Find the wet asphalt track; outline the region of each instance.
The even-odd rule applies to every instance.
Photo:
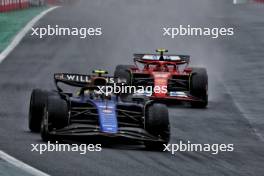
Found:
[[[255,5],[244,5],[234,6],[227,0],[216,2],[205,0],[198,1],[140,0],[132,1],[102,0],[92,1],[84,0],[72,7],[63,7],[52,12],[42,19],[37,26],[44,26],[49,24],[73,27],[103,27],[103,36],[83,40],[75,37],[51,37],[40,39],[28,35],[0,66],[0,149],[25,162],[47,173],[60,176],[71,175],[181,175],[228,175],[261,176],[264,172],[264,142],[260,139],[264,134],[263,123],[263,68],[264,22],[263,18],[264,7]],[[170,118],[172,130],[171,143],[189,140],[194,143],[233,143],[236,151],[214,155],[206,153],[182,152],[173,156],[169,153],[149,152],[137,147],[123,146],[115,148],[103,148],[103,152],[97,153],[91,152],[85,155],[81,155],[75,152],[46,153],[42,155],[30,152],[30,143],[40,143],[40,135],[29,133],[27,126],[27,119],[30,91],[34,88],[53,88],[52,76],[54,72],[66,72],[89,73],[92,68],[103,68],[113,71],[115,64],[131,62],[132,53],[137,52],[151,51],[159,47],[165,47],[178,53],[191,54],[194,65],[205,65],[208,69],[210,80],[210,100],[208,109],[191,109],[187,107],[170,107]],[[180,37],[176,39],[163,38],[161,28],[165,26],[177,26],[181,24],[190,24],[194,26],[226,26],[235,28],[235,36],[218,39],[187,37]]]

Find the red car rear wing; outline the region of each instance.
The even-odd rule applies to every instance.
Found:
[[[168,55],[150,54],[134,54],[134,62],[138,62],[144,64],[158,64],[162,62],[165,64],[175,65],[184,64],[189,64],[190,60],[190,56],[188,55]]]

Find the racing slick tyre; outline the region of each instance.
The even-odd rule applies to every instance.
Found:
[[[208,104],[208,77],[207,72],[205,68],[192,68],[191,82],[190,87],[190,91],[191,95],[196,97],[202,100],[203,101],[197,101],[191,102],[192,107],[199,108],[205,108]]]
[[[147,107],[145,115],[145,127],[146,131],[150,133],[151,135],[156,136],[163,140],[162,142],[158,142],[146,141],[144,143],[147,149],[152,150],[163,150],[164,146],[164,144],[166,144],[169,142],[170,138],[170,127],[168,110],[166,105],[159,103],[155,103]]]
[[[47,97],[47,99],[44,110],[44,115],[42,119],[41,126],[41,136],[43,141],[47,141],[55,139],[50,135],[50,130],[53,129],[60,129],[68,125],[69,124],[68,111],[68,106],[66,101],[57,96],[51,95]]]
[[[121,78],[121,79],[125,79],[128,85],[130,85],[132,80],[131,79],[131,73],[128,71],[133,67],[135,66],[132,65],[117,65],[114,73],[114,77]]]
[[[40,132],[41,122],[42,116],[43,118],[44,107],[47,100],[47,97],[50,95],[57,96],[59,97],[58,93],[54,91],[52,92],[50,92],[38,89],[34,89],[31,94],[30,103],[29,113],[28,120],[28,125],[31,132]]]
[[[33,132],[38,132],[40,131],[41,119],[43,116],[44,108],[47,96],[46,92],[39,89],[34,89],[31,94],[30,103],[29,114],[28,118],[29,125],[28,123],[30,131]]]

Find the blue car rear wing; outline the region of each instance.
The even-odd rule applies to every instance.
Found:
[[[59,82],[72,86],[79,87],[91,88],[95,88],[98,86],[111,85],[116,84],[124,82],[118,78],[113,77],[109,76],[88,75],[79,74],[63,73],[55,73],[54,76],[55,85],[59,91],[63,91],[62,90],[58,85]]]

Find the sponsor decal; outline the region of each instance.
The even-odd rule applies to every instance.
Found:
[[[184,92],[170,92],[170,94],[169,92],[170,96],[174,96],[183,97],[187,97],[186,93]]]
[[[91,75],[87,75],[73,74],[64,73],[62,74],[55,74],[55,79],[59,80],[63,80],[68,81],[77,82],[90,83],[92,79],[92,76]],[[125,80],[124,79],[120,79],[112,77],[98,77],[104,79],[105,79],[107,83],[113,84],[114,83],[124,83]]]

